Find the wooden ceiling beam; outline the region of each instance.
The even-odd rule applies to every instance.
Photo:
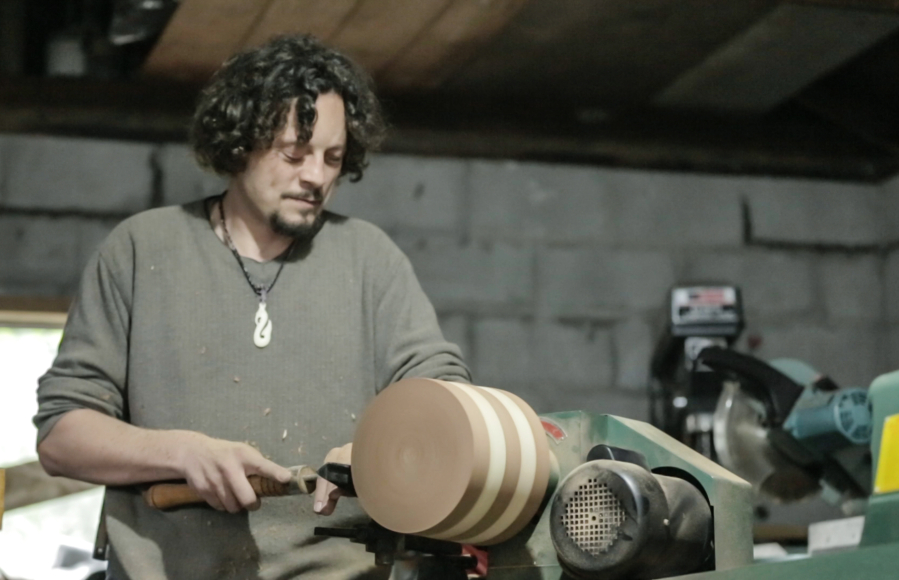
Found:
[[[182,82],[203,83],[229,57],[241,48],[265,12],[272,0],[182,0],[144,64],[143,73],[150,77],[160,77]]]
[[[324,41],[328,41],[352,14],[362,0],[330,0],[323,2],[316,0],[273,0],[265,11],[243,43],[243,47],[258,46],[274,36],[283,34],[300,33],[311,34]]]
[[[377,78],[382,89],[389,92],[400,92],[435,88],[473,57],[481,48],[502,31],[527,2],[527,0],[498,0],[490,3],[480,0],[455,0],[429,28],[410,43],[379,71]]]
[[[653,100],[660,108],[714,112],[741,115],[762,115],[782,104],[811,84],[899,29],[899,14],[891,13],[835,9],[831,7],[787,3],[780,6],[748,30],[712,54],[703,62],[679,77]]]
[[[899,170],[899,152],[859,139],[857,135],[807,123],[786,124],[777,121],[728,123],[712,118],[655,116],[641,113],[632,119],[592,125],[539,124],[544,113],[510,115],[487,104],[470,103],[420,98],[389,99],[385,104],[395,128],[384,146],[385,153],[562,162],[650,169],[686,170],[696,172],[762,174],[870,181],[878,181]],[[152,141],[184,142],[197,88],[158,83],[121,83],[68,79],[15,80],[0,79],[0,133],[30,133]]]
[[[816,85],[804,91],[796,97],[795,102],[825,120],[845,129],[865,141],[893,152],[899,157],[899,123],[891,111],[886,111],[876,102],[872,102],[864,92],[856,91],[838,91],[831,87]]]
[[[489,3],[475,0],[334,0],[324,3],[313,0],[227,0],[211,3],[206,0],[183,0],[143,66],[146,76],[166,78],[181,82],[203,83],[230,55],[244,48],[258,45],[276,35],[290,33],[309,33],[351,56],[377,78],[385,67],[410,62],[425,70],[428,84],[447,75],[439,68],[461,61],[456,51],[463,48],[468,56],[501,28],[527,0],[505,0]]]
[[[347,54],[377,77],[379,71],[419,37],[424,34],[449,6],[453,0],[360,0],[360,4],[352,14],[332,36],[328,38],[328,43]]]
[[[690,142],[671,135],[635,135],[607,134],[592,137],[536,134],[522,131],[441,131],[417,129],[396,129],[386,146],[387,151],[425,156],[447,156],[482,159],[514,159],[524,161],[594,165],[611,167],[713,174],[759,175],[870,182],[879,182],[895,174],[899,168],[899,158],[883,154],[875,158],[859,152],[850,155],[844,151],[830,150],[833,144],[821,144],[817,151],[773,149],[762,144],[751,145],[694,139]]]
[[[160,81],[107,81],[73,78],[0,78],[0,131],[10,133],[39,133],[117,139],[182,142],[186,140],[188,128],[199,87]]]

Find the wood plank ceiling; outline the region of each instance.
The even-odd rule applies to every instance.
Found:
[[[396,130],[387,150],[428,154],[528,158],[718,172],[748,172],[878,180],[899,171],[899,91],[894,56],[899,53],[899,0],[309,0],[182,0],[143,65],[142,77],[149,92],[170,82],[197,87],[232,54],[282,33],[310,33],[354,58],[372,74]],[[168,126],[179,127],[184,114],[179,108]],[[20,111],[7,124],[29,118]]]
[[[280,33],[310,33],[350,55],[373,75],[382,89],[389,91],[436,87],[450,75],[455,65],[463,63],[508,22],[525,4],[527,0],[330,0],[326,2],[311,0],[228,0],[213,2],[206,0],[183,0],[144,66],[147,75],[189,82],[202,82],[229,56],[242,49],[258,45]]]

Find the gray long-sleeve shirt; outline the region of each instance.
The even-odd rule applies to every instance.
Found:
[[[329,449],[352,440],[356,419],[377,391],[402,378],[416,376],[468,381],[470,376],[457,347],[443,340],[433,308],[419,286],[408,260],[383,232],[364,222],[328,214],[326,223],[309,247],[294,249],[269,295],[266,306],[273,323],[271,344],[261,350],[252,342],[258,301],[233,255],[210,228],[205,202],[153,210],[131,217],[114,230],[87,267],[53,366],[39,382],[37,424],[41,441],[65,412],[86,407],[150,429],[190,429],[228,440],[247,441],[280,465],[320,464]],[[111,549],[110,570],[118,579],[183,579],[353,577],[369,568],[374,559],[359,546],[340,539],[320,541],[312,536],[313,525],[349,526],[361,516],[354,500],[342,500],[333,517],[314,516],[310,497],[265,498],[259,511],[234,515],[199,506],[163,512],[146,508],[135,486],[107,490],[106,513]],[[243,259],[254,281],[270,283],[281,262],[259,263]]]

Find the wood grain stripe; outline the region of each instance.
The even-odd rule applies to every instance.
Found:
[[[499,517],[488,523],[488,527],[479,529],[472,529],[469,536],[461,540],[465,543],[480,545],[490,542],[493,538],[509,529],[522,513],[534,487],[538,464],[535,437],[525,415],[506,393],[498,389],[484,388],[484,390],[496,397],[506,408],[513,420],[520,444],[521,464],[513,495],[511,499]]]
[[[550,451],[545,433],[538,417],[531,407],[517,395],[509,392],[504,393],[519,407],[527,418],[533,434],[536,448],[537,466],[537,471],[534,478],[534,487],[530,496],[521,512],[514,522],[504,531],[490,540],[483,542],[487,544],[496,544],[507,540],[519,532],[533,519],[545,497],[549,483],[551,467]]]
[[[503,424],[499,417],[498,409],[486,397],[478,388],[458,383],[449,383],[461,390],[474,401],[487,424],[488,438],[486,442],[475,442],[476,445],[487,443],[489,450],[489,466],[485,485],[473,507],[458,523],[443,531],[427,533],[428,537],[439,539],[451,539],[466,532],[481,521],[490,509],[500,490],[505,474],[507,449]]]

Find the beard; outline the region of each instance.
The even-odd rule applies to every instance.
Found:
[[[284,220],[278,211],[269,215],[269,224],[273,231],[281,235],[293,238],[297,244],[302,245],[311,241],[318,233],[322,228],[325,222],[324,212],[319,213],[315,218],[312,223],[290,223]]]

